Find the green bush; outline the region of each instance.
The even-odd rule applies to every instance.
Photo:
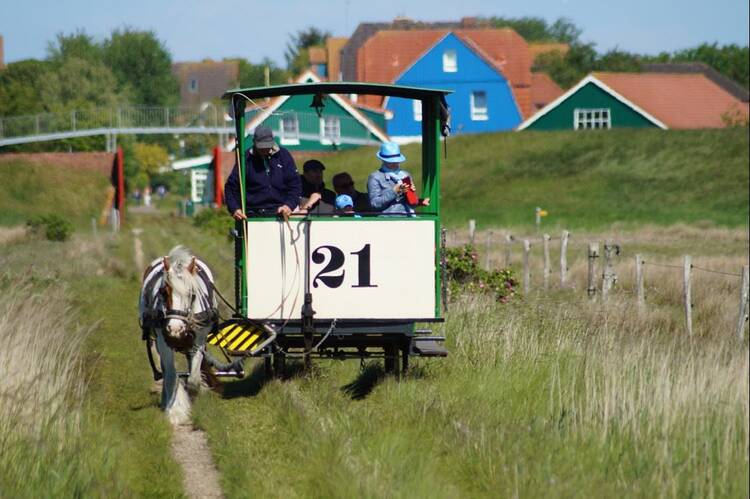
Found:
[[[234,222],[231,216],[224,209],[218,208],[206,208],[199,211],[193,218],[193,224],[197,227],[210,233],[215,235],[229,237],[230,232],[234,227]]]
[[[32,233],[43,234],[49,241],[65,241],[69,238],[73,231],[73,226],[71,222],[64,218],[56,214],[34,216],[27,221],[27,225]]]
[[[477,254],[472,244],[456,248],[449,248],[445,249],[446,267],[446,276],[451,294],[454,294],[461,290],[482,293],[493,293],[496,300],[503,303],[507,302],[510,298],[516,295],[517,282],[511,269],[504,269],[487,271],[479,266]]]

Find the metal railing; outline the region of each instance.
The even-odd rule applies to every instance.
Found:
[[[98,135],[143,134],[188,134],[192,133],[215,134],[234,134],[234,124],[223,111],[212,105],[199,107],[160,107],[130,106],[107,109],[92,109],[11,117],[0,117],[0,146],[6,145]],[[277,136],[282,136],[282,118],[296,117],[298,138],[302,140],[319,140],[323,143],[374,144],[379,142],[356,119],[346,116],[337,116],[326,128],[324,120],[313,113],[274,113],[262,123],[272,128]]]

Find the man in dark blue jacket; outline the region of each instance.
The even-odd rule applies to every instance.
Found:
[[[294,160],[288,150],[281,148],[275,143],[271,129],[260,125],[255,131],[253,139],[253,146],[246,154],[245,188],[246,208],[249,213],[278,214],[286,218],[298,205],[302,191],[301,184]],[[239,220],[247,218],[242,210],[239,171],[239,166],[235,165],[224,186],[225,197],[227,208],[234,219]]]

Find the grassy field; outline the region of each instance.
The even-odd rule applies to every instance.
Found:
[[[536,204],[552,211],[544,231],[571,228],[570,286],[561,290],[554,275],[549,292],[541,291],[541,244],[532,244],[532,291],[523,299],[500,305],[478,295],[453,296],[444,330],[450,355],[447,359],[418,361],[402,380],[385,376],[379,362],[321,361],[307,377],[292,363],[284,381],[264,379],[261,366],[249,362],[247,378],[227,383],[223,395],[201,394],[193,409],[194,424],[207,432],[226,497],[372,497],[639,496],[748,497],[749,347],[735,338],[738,281],[730,276],[694,273],[694,336],[685,337],[679,269],[646,266],[647,310],[637,312],[633,295],[633,255],[639,251],[652,263],[679,265],[683,254],[692,254],[695,265],[736,274],[748,256],[748,141],[744,132],[716,132],[616,132],[605,143],[604,134],[503,134],[492,138],[464,137],[451,140],[444,179],[446,218],[451,221],[450,243],[466,243],[465,219],[478,218],[481,227],[496,226],[495,242],[508,226],[517,237],[538,238],[530,224]],[[0,169],[0,241],[0,497],[81,496],[181,497],[180,469],[169,454],[170,428],[158,408],[136,318],[139,272],[134,263],[132,227],[140,227],[145,261],[166,253],[174,244],[185,243],[212,266],[219,289],[231,297],[233,250],[225,238],[199,231],[187,220],[170,216],[166,210],[128,216],[129,224],[118,236],[88,234],[88,220],[100,210],[100,201],[81,193],[107,184],[92,176],[73,177],[65,193],[45,181],[34,191],[35,175]],[[623,246],[616,268],[620,277],[609,303],[585,299],[585,244],[609,239]],[[13,226],[27,219],[27,204],[41,210],[53,199],[80,230],[66,243],[42,242]],[[361,184],[374,162],[369,151],[349,152],[329,161],[327,173],[349,168]],[[491,245],[491,266],[505,265],[504,247]],[[519,246],[514,247],[510,266],[519,270]],[[546,175],[553,157],[565,168]],[[478,186],[470,197],[465,189],[470,182]],[[554,263],[559,242],[553,241]],[[458,207],[459,195],[469,199]],[[591,197],[591,186],[602,187]]]
[[[53,166],[47,167],[18,160],[0,163],[0,219],[0,226],[22,224],[31,216],[55,213],[82,225],[89,224],[92,217],[98,218],[106,200],[106,191],[109,181],[108,176],[85,170],[67,169]]]
[[[614,130],[588,133],[564,132],[529,132],[455,137],[448,140],[448,159],[443,163],[442,196],[445,222],[452,226],[461,225],[473,217],[482,227],[533,226],[535,206],[549,210],[547,225],[572,229],[601,229],[618,222],[637,226],[644,223],[665,224],[705,222],[728,226],[747,225],[749,212],[747,191],[750,187],[748,134],[746,129],[727,130],[676,131],[644,130]],[[351,171],[359,190],[366,191],[366,176],[378,166],[373,148],[347,152],[325,159],[327,179],[340,171]],[[421,169],[420,146],[413,145],[403,148],[408,159],[404,167],[417,177]]]

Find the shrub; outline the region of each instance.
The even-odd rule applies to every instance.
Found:
[[[71,222],[56,214],[34,216],[26,222],[31,232],[38,234],[43,234],[49,241],[65,241],[69,238],[73,231],[73,226]]]
[[[456,248],[447,248],[445,252],[447,277],[450,294],[454,294],[461,290],[479,293],[493,293],[496,300],[503,303],[507,302],[511,297],[515,295],[517,282],[511,269],[493,270],[489,271],[482,269],[478,264],[477,254],[472,244]]]
[[[234,222],[231,216],[224,210],[220,208],[205,208],[197,213],[193,218],[193,224],[197,227],[210,233],[215,235],[229,237],[230,230],[234,228]]]

